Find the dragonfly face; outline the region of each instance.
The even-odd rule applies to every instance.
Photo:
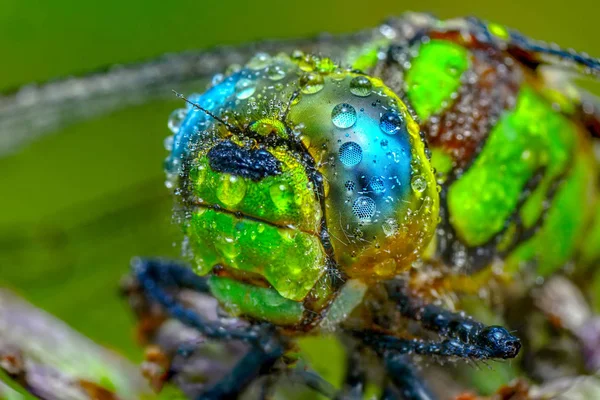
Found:
[[[211,87],[203,95],[193,95],[194,100],[181,120],[171,125],[174,132],[172,152],[168,162],[170,184],[179,192],[186,214],[185,229],[199,274],[206,274],[218,266],[220,276],[243,281],[251,275],[271,286],[273,291],[289,301],[317,303],[310,311],[318,312],[335,297],[337,283],[331,279],[362,278],[368,281],[387,279],[408,268],[429,242],[437,220],[438,193],[432,170],[418,126],[402,101],[378,79],[340,68],[330,60],[297,54],[295,58],[259,55],[244,68]],[[302,322],[299,315],[292,320]]]

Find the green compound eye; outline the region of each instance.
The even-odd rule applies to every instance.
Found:
[[[265,60],[258,65],[250,64],[193,99],[213,116],[192,106],[176,130],[168,169],[178,184],[187,210],[186,231],[199,273],[206,274],[218,266],[217,274],[228,279],[248,281],[272,287],[285,299],[300,301],[329,276],[328,270],[339,268],[342,275],[367,281],[384,279],[406,269],[424,250],[432,236],[438,217],[438,192],[432,169],[416,124],[402,101],[378,79],[339,68],[329,60],[307,56],[295,57],[279,56]]]

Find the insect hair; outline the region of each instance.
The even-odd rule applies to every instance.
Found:
[[[191,101],[182,94],[174,90],[172,90],[175,95],[179,98],[183,100],[194,108],[205,113],[207,115],[216,121],[222,124],[229,129],[232,133],[241,134],[242,130],[235,126],[230,124],[226,121],[222,119],[203,107],[196,103]]]

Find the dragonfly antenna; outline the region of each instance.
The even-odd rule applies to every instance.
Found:
[[[241,129],[228,123],[208,110],[195,103],[191,101],[182,94],[174,90],[172,90],[175,95],[179,98],[182,99],[196,109],[203,112],[213,119],[227,127],[232,133],[238,133],[238,134],[242,133]]]

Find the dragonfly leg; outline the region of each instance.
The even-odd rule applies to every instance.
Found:
[[[269,373],[275,364],[284,355],[284,346],[272,327],[267,325],[262,326],[266,328],[260,332],[260,338],[237,364],[232,371],[211,387],[198,396],[196,400],[205,400],[230,399],[235,398],[251,383],[261,376]]]
[[[190,309],[183,306],[169,290],[187,288],[203,293],[208,293],[209,289],[205,278],[196,275],[186,266],[177,262],[153,259],[145,259],[137,258],[132,261],[133,273],[146,296],[158,304],[172,317],[201,333],[204,337],[215,339],[236,339],[248,342],[254,342],[258,341],[258,335],[254,326],[238,328],[226,326],[219,322],[209,321]]]
[[[452,339],[442,342],[444,344],[434,350],[443,356],[445,351],[455,356],[476,358],[480,359],[497,358],[507,359],[516,357],[521,347],[520,339],[510,334],[505,328],[498,326],[489,326],[477,321],[461,312],[451,312],[439,306],[432,304],[427,304],[409,295],[403,282],[398,280],[393,280],[387,283],[388,296],[397,303],[397,308],[403,316],[418,321],[423,328],[436,332],[445,337]]]
[[[222,340],[241,340],[249,345],[249,350],[225,376],[202,392],[197,398],[205,400],[235,398],[251,383],[259,377],[270,372],[274,365],[284,354],[286,346],[283,339],[277,332],[274,326],[267,324],[260,324],[238,327],[233,327],[217,321],[207,319],[191,309],[184,307],[178,300],[172,290],[189,289],[202,293],[209,293],[209,289],[206,279],[195,274],[186,266],[176,262],[154,259],[143,259],[137,258],[132,261],[133,273],[144,293],[148,298],[161,306],[171,317],[196,330],[206,338]]]
[[[394,399],[415,400],[435,400],[436,396],[432,394],[425,382],[416,372],[416,367],[412,364],[407,356],[402,355],[391,352],[382,352],[378,351],[382,356],[392,384],[387,385],[382,394],[381,399],[390,400]]]

